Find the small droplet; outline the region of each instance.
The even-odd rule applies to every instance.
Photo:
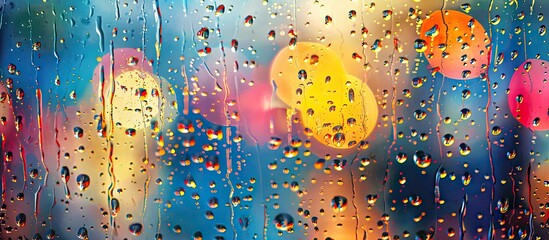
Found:
[[[141,223],[134,223],[129,226],[129,230],[131,234],[135,236],[139,236],[142,232],[142,229],[143,227]]]
[[[332,210],[337,213],[337,212],[341,212],[345,211],[346,208],[348,203],[347,198],[343,196],[334,196],[332,199],[331,206],[332,204]]]
[[[74,137],[77,139],[79,139],[83,137],[84,131],[82,128],[78,127],[74,127],[73,131],[74,133]]]
[[[469,13],[470,9],[471,11],[471,5],[469,3],[465,3],[460,5],[461,10],[465,12],[465,13]]]
[[[274,217],[273,223],[274,223],[276,229],[282,231],[289,231],[287,232],[293,231],[294,221],[293,217],[289,214],[287,213],[280,213]]]
[[[454,136],[450,134],[446,134],[445,136],[444,134],[442,141],[445,146],[451,146],[454,142]]]
[[[427,50],[427,42],[425,40],[421,39],[416,39],[414,43],[414,50],[415,48],[416,52],[421,53]]]
[[[79,174],[76,179],[78,188],[81,190],[79,191],[84,191],[89,187],[90,183],[90,179],[88,175],[84,174]]]
[[[114,217],[116,217],[120,211],[120,203],[118,199],[117,198],[113,198],[112,197],[110,206],[111,208],[111,215]]]
[[[298,71],[298,79],[303,81],[307,79],[307,72],[303,69],[302,69]]]
[[[88,230],[84,227],[81,227],[77,232],[77,237],[82,240],[88,240],[89,238],[88,234]]]
[[[425,168],[429,166],[431,164],[432,160],[431,155],[420,150],[421,151],[416,151],[414,155],[414,162],[417,166],[421,168]]]
[[[70,179],[70,172],[68,167],[67,166],[63,166],[60,171],[61,178],[64,183],[67,183]]]
[[[26,224],[26,215],[23,213],[19,213],[15,218],[15,222],[18,227],[24,227]]]
[[[244,25],[247,27],[249,27],[253,25],[254,17],[250,15],[249,15],[245,18]]]

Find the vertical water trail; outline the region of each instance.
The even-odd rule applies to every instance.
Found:
[[[259,182],[263,183],[262,165],[260,159],[260,150],[259,141],[252,131],[251,132],[247,120],[248,119],[244,118],[239,121],[243,121],[242,125],[247,135],[250,136],[253,141],[254,150],[256,154],[257,159],[258,173]],[[235,70],[233,82],[235,89],[236,93],[235,94],[237,103],[237,109],[239,113],[241,111],[240,104],[240,95],[238,83],[238,77]],[[237,39],[239,29],[240,25],[239,22],[241,18],[244,7],[242,7],[237,18],[237,22],[235,24],[235,30],[233,36],[233,41]],[[222,60],[224,69],[224,74],[228,74],[227,70],[226,61],[226,53],[224,49],[223,41],[221,41]],[[231,222],[233,230],[235,233],[234,237],[237,237],[236,233],[236,229],[234,225],[234,210],[232,210]],[[219,37],[221,37],[220,33],[219,20],[219,16],[216,16],[216,27],[219,33]],[[266,226],[267,217],[266,212],[266,206],[264,206],[265,214],[263,221],[264,226]],[[263,188],[259,187],[259,193],[260,199],[263,199]],[[263,238],[266,239],[266,233],[267,229],[265,227]],[[269,103],[268,109],[272,109],[270,101]],[[248,0],[244,0],[242,4],[245,5]],[[234,52],[238,53],[238,48]],[[274,96],[274,90],[273,92],[271,96]],[[232,198],[232,196],[229,197]]]
[[[367,75],[366,69],[367,61],[368,58],[366,52],[366,48],[362,46],[362,53],[364,57],[363,68],[362,67],[363,75],[362,83],[360,83],[360,97],[362,101],[362,103],[366,103],[365,94],[363,94],[364,86],[366,85],[367,81],[366,75]],[[362,104],[361,112],[363,117],[361,124],[365,132],[368,132],[369,130],[366,125],[369,119],[369,115],[367,113],[366,104]],[[365,28],[364,21],[364,8],[362,8],[362,27]],[[361,38],[362,44],[365,44],[365,33],[363,33]],[[367,138],[363,135],[363,139]],[[362,3],[364,3],[364,0],[362,0]]]
[[[2,203],[6,202],[5,201],[5,192],[6,194],[5,188],[7,185],[6,178],[8,174],[6,174],[8,170],[7,165],[7,161],[5,157],[2,158],[3,163],[2,176]],[[7,100],[7,103],[9,107],[9,112],[13,114],[13,118],[16,119],[16,115],[13,106],[13,102],[11,97],[8,93],[6,96]],[[1,135],[2,139],[2,151],[4,152],[6,148],[6,144],[8,139],[6,139],[6,134],[5,136],[3,131]],[[22,142],[20,136],[18,132],[20,130],[16,130],[15,134],[20,143]],[[23,163],[26,164],[26,162]]]
[[[27,183],[27,160],[26,151],[22,144],[21,143],[19,148],[20,152],[20,158],[22,159],[23,167],[22,171],[23,177],[24,183],[23,181],[23,186],[21,192],[24,192],[24,189],[26,189]]]
[[[158,0],[154,0],[154,13],[156,25],[156,37],[155,45],[156,55],[156,60],[159,61],[162,44],[162,32],[163,28],[162,27],[162,16]],[[157,70],[158,68],[158,62],[157,63]]]
[[[233,239],[236,240],[238,236],[234,222],[234,206],[232,203],[232,199],[234,195],[235,190],[232,182],[230,176],[232,172],[232,161],[231,154],[232,150],[231,127],[230,114],[226,118],[226,126],[227,126],[225,130],[226,134],[226,142],[227,146],[225,150],[227,167],[226,174],[226,178],[230,188],[229,198],[230,216],[230,224],[233,231]],[[219,16],[216,16],[216,29],[217,34],[220,39],[221,60],[223,68],[223,90],[224,95],[222,104],[223,104],[224,113],[228,113],[228,109],[227,102],[229,96],[231,92],[229,86],[228,79],[228,75],[226,63],[226,53],[224,47],[224,42],[222,38],[221,31],[219,24]],[[214,1],[214,5],[217,6],[217,2]]]
[[[99,48],[101,53],[105,52],[104,51],[104,33],[102,27],[102,18],[101,16],[97,16],[96,19],[96,33],[98,34],[99,38]]]
[[[163,90],[163,82],[160,78],[159,72],[160,66],[160,61],[162,46],[163,37],[162,33],[163,31],[162,20],[162,16],[159,1],[155,0],[154,3],[154,12],[156,27],[156,34],[155,38],[156,38],[155,44],[156,56],[156,75],[160,82],[160,92],[164,91]],[[164,122],[164,111],[165,99],[163,94],[158,94],[161,96],[160,107],[160,125],[163,126]]]
[[[268,218],[267,209],[267,204],[263,204],[264,209],[263,214],[263,240],[267,240],[267,236],[268,226],[267,222]]]
[[[466,230],[464,220],[466,213],[467,207],[468,197],[466,193],[463,198],[460,210],[459,219],[460,228],[459,232],[460,234],[460,240],[463,240],[465,236]]]
[[[183,63],[181,69],[181,74],[184,79],[185,84],[183,92],[184,98],[184,108],[183,113],[186,117],[189,113],[190,96],[189,87],[189,82],[188,77],[186,71],[185,63]]]
[[[114,131],[114,118],[113,114],[114,110],[113,101],[115,93],[115,89],[114,76],[115,65],[114,46],[113,41],[110,41],[110,58],[109,91],[110,94],[109,99],[109,124],[109,129],[106,135],[106,141],[108,148],[108,174],[110,178],[110,184],[108,188],[107,199],[107,203],[110,207],[111,199],[113,198],[114,190],[116,186],[116,178],[114,170],[114,161],[113,157],[114,151],[113,135]],[[112,209],[110,209],[109,216],[110,224],[113,230],[113,235],[117,236],[116,235],[116,223],[114,222],[114,218],[112,214]],[[106,113],[107,112],[105,103],[103,103],[103,112]],[[102,88],[102,98],[105,100],[104,88]],[[102,74],[104,78],[103,66],[101,67]],[[104,126],[105,128],[108,126]]]
[[[143,125],[143,137],[144,151],[144,155],[143,164],[145,164],[145,168],[146,168],[149,162],[149,155],[147,139],[147,135],[146,118],[143,110],[144,108],[143,101],[140,101],[142,123]],[[147,176],[143,186],[144,188],[143,204],[142,215],[142,221],[144,224],[145,219],[145,215],[147,207],[148,201],[148,193],[151,176],[149,170],[145,169]],[[143,74],[147,74],[145,73],[140,73]],[[143,85],[144,87],[144,82]]]
[[[491,187],[491,196],[489,205],[490,219],[490,227],[488,233],[488,240],[494,240],[495,235],[494,220],[493,203],[495,196],[495,188],[496,184],[495,169],[492,152],[492,144],[490,138],[490,134],[489,109],[492,99],[491,86],[489,74],[488,70],[486,71],[487,91],[488,97],[487,102],[485,108],[485,117],[486,127],[485,134],[490,165],[491,171],[492,186]],[[491,0],[489,5],[488,14],[488,19],[491,20],[491,13],[493,5],[493,0]],[[488,63],[492,62],[491,61],[492,55],[492,46],[488,54]],[[492,31],[492,25],[489,28],[489,37],[491,41],[493,36]],[[494,53],[497,54],[497,52]]]
[[[366,40],[367,30],[365,23],[365,6],[364,0],[362,0],[361,3],[361,7],[362,27],[361,31],[363,31],[361,37],[362,44],[365,44]],[[363,82],[366,82],[367,78],[366,77],[367,73],[366,68],[367,64],[369,64],[368,60],[368,56],[366,52],[368,48],[362,47],[362,54],[364,58],[363,61],[363,69],[362,67],[363,75]]]
[[[527,171],[528,185],[528,197],[529,217],[529,232],[528,236],[529,240],[531,240],[533,239],[534,229],[534,224],[533,219],[534,215],[533,212],[532,195],[531,176],[531,171],[532,173],[531,167],[532,163],[530,162],[529,162]]]
[[[183,9],[184,17],[187,17],[188,6],[188,2],[187,0],[183,0]]]
[[[526,33],[528,31],[526,31],[528,24],[527,26],[523,20],[522,25],[522,29],[524,29],[522,32],[522,42],[524,53],[524,61],[528,60],[527,46]],[[522,11],[522,13],[524,13],[524,9],[526,5],[526,0],[524,0],[524,1],[521,7]],[[517,4],[517,9],[518,7],[518,1]]]
[[[115,3],[115,20],[119,20],[120,18],[120,0],[116,0]]]
[[[297,110],[294,104],[296,100],[293,94],[292,97],[292,104],[291,109],[287,109],[287,114],[286,112],[287,118],[287,130],[288,132],[287,137],[287,141],[291,143],[292,137],[293,128],[292,119],[293,115],[297,113]],[[296,36],[295,37],[297,41],[299,34],[297,27],[297,0],[293,0],[293,29],[295,29]],[[299,65],[300,61],[295,61],[297,69],[300,69]],[[296,53],[297,51],[298,45],[296,43],[295,47]],[[306,101],[306,98],[303,100]],[[309,119],[306,120],[309,121]]]
[[[442,168],[444,164],[444,157],[442,149],[442,141],[441,137],[440,128],[442,124],[443,118],[442,118],[440,101],[442,96],[441,94],[443,90],[446,77],[443,74],[441,84],[437,96],[436,109],[438,120],[436,127],[437,141],[439,149],[439,154],[441,161],[435,177],[434,199],[435,201],[435,236],[437,231],[438,221],[438,215],[440,196],[440,176]],[[448,45],[448,34],[449,28],[446,22],[444,12],[443,12],[445,8],[446,0],[442,0],[442,4],[440,10],[442,17],[442,22],[446,29],[445,32],[445,45]],[[442,70],[444,64],[444,58],[442,58],[440,66]]]
[[[226,150],[226,159],[227,167],[226,176],[228,183],[230,187],[229,202],[231,202],[235,191],[233,184],[230,178],[232,171],[232,161],[231,154],[232,150],[231,127],[231,122],[228,116],[226,120],[227,125],[226,130],[226,141],[227,145]],[[225,113],[228,113],[228,109],[227,102],[228,98],[230,95],[230,91],[228,83],[227,74],[226,64],[225,59],[226,54],[224,50],[223,41],[221,41],[220,45],[222,53],[223,62],[224,68],[223,79],[224,91],[223,104]],[[231,213],[230,220],[230,224],[232,228],[233,232],[233,239],[237,239],[237,232],[234,223],[234,207],[231,203],[230,206]]]
[[[161,209],[160,205],[157,209],[157,235],[160,235],[161,223],[162,223],[161,218]],[[158,239],[157,237],[156,239]]]
[[[351,162],[349,166],[350,177],[352,193],[352,204],[354,209],[355,227],[355,239],[358,240],[359,218],[358,211],[358,207],[356,204],[356,191],[354,179],[353,168],[352,169],[353,164],[358,158],[358,153],[356,153]]]
[[[43,145],[42,114],[43,110],[42,107],[42,93],[40,88],[40,84],[38,78],[38,68],[34,61],[34,55],[32,50],[30,54],[31,64],[35,70],[35,74],[36,94],[35,94],[37,105],[37,110],[38,144],[40,152],[40,160],[46,172],[44,178],[43,185],[40,185],[35,195],[34,210],[34,216],[37,224],[38,222],[39,206],[40,196],[43,189],[47,187],[48,178],[49,174],[49,169],[45,161],[45,154]],[[27,12],[29,16],[29,40],[32,46],[33,42],[32,21],[31,6],[30,8],[30,1],[27,6]]]
[[[496,183],[495,172],[495,166],[494,166],[492,145],[490,137],[490,133],[489,110],[492,99],[491,90],[491,86],[490,80],[487,73],[486,82],[487,80],[487,89],[488,99],[485,108],[485,115],[486,127],[485,134],[490,165],[491,171],[492,177],[491,175],[492,180],[491,195],[490,202],[489,207],[490,205],[490,216],[491,214],[490,223],[490,228],[489,235],[488,239],[493,240],[495,234],[494,223],[494,219],[492,206],[495,195],[495,187]]]
[[[58,115],[60,108],[59,102],[58,104],[55,112],[54,119],[55,117],[54,124],[54,135],[55,143],[57,147],[57,151],[56,155],[57,161],[57,172],[60,173],[61,163],[61,146],[59,140],[59,132],[58,119]],[[68,182],[63,179],[64,185],[64,190],[65,196],[67,199],[71,199],[70,190],[68,186]]]
[[[434,197],[435,209],[435,228],[434,235],[436,235],[436,232],[438,228],[438,209],[439,209],[438,205],[440,201],[440,185],[441,173],[443,164],[442,162],[439,166],[435,175]]]
[[[434,196],[435,204],[435,236],[436,232],[438,223],[437,218],[438,220],[438,214],[440,198],[440,176],[442,168],[444,164],[444,157],[442,149],[442,142],[440,130],[441,125],[443,120],[441,112],[440,101],[441,95],[444,85],[445,77],[443,76],[440,88],[439,89],[437,98],[436,107],[437,115],[439,119],[437,123],[436,128],[437,140],[439,148],[439,154],[441,161],[436,173],[435,178]],[[441,65],[442,67],[442,60]]]
[[[147,15],[145,15],[145,0],[141,5],[141,17],[143,18],[143,22],[141,34],[141,52],[142,54],[140,63],[142,70],[145,63],[146,38],[147,24]],[[145,224],[145,214],[147,207],[147,200],[146,198],[148,193],[147,193],[149,177],[149,173],[147,170],[147,179],[146,179],[143,187],[144,191],[143,198],[143,209],[141,213],[141,221]],[[148,150],[146,134],[146,129],[145,124],[143,121],[143,137],[144,149],[146,153],[145,157],[147,160],[149,156],[148,154]],[[159,3],[155,0],[153,7],[154,7]],[[154,10],[155,14],[156,19],[156,10]],[[141,117],[144,121],[143,114]],[[160,78],[157,79],[161,81]],[[142,75],[145,73],[141,73]]]
[[[511,211],[511,215],[509,216],[508,221],[511,226],[513,226],[513,218],[515,214],[517,208],[513,207]],[[515,189],[516,184],[515,182],[515,178],[513,177],[514,173],[514,168],[512,168],[509,174],[509,175],[511,179],[512,185],[512,189]],[[511,206],[515,206],[516,200],[516,194],[514,190],[513,191],[513,199],[512,204]]]
[[[231,127],[227,125],[226,129],[227,141],[226,156],[227,169],[226,174],[226,178],[230,188],[229,200],[230,214],[230,224],[233,231],[233,240],[236,240],[238,234],[235,227],[234,220],[234,207],[232,203],[231,204],[232,200],[235,191],[234,186],[230,178],[230,176],[232,172],[232,160],[230,156],[231,152],[232,143],[230,139],[231,135]]]
[[[0,30],[2,29],[3,23],[3,17],[5,9],[6,0],[3,0],[2,7],[1,5],[0,18]]]
[[[1,190],[2,188],[1,195],[1,204],[4,204],[5,200],[6,179],[7,171],[7,162],[4,157],[2,160],[2,167],[1,171],[2,175],[1,180]],[[1,133],[2,149],[2,153],[6,152],[5,151],[6,135],[5,137],[4,132]]]
[[[161,50],[162,40],[162,19],[161,12],[158,0],[154,0],[153,9],[155,19],[156,27],[155,42],[156,58],[155,66],[156,64],[156,75],[160,85],[160,95],[163,101],[164,99],[162,92],[163,82],[159,75],[160,54]],[[145,217],[147,209],[148,201],[149,187],[151,175],[147,168],[145,169],[147,176],[144,183],[143,188],[144,189],[142,214],[141,215],[143,224],[145,221]],[[143,132],[144,150],[145,157],[144,162],[146,168],[148,166],[149,160],[147,138],[147,132],[145,118],[142,111]],[[160,114],[160,125],[163,126],[163,120],[164,122],[163,114],[164,110],[163,107],[165,102],[161,101],[159,112]],[[144,20],[145,18],[145,13],[144,2],[142,6],[142,12]],[[143,47],[143,60],[145,59],[145,50]],[[143,45],[144,47],[145,41],[143,36]],[[141,109],[143,109],[142,101],[141,103]]]
[[[58,54],[57,46],[58,38],[57,33],[56,14],[55,8],[52,3],[52,14],[54,17],[52,21],[53,29],[53,52],[54,56],[56,59],[56,75],[55,84],[58,85],[60,84],[59,75],[59,68],[60,58]]]
[[[57,162],[57,167],[56,171],[59,172],[61,163],[60,164],[61,148],[58,137],[59,137],[58,117],[59,106],[59,104],[54,114],[54,137],[57,148],[56,158]]]
[[[534,224],[533,220],[534,216],[533,209],[532,200],[531,175],[532,171],[531,168],[531,164],[534,162],[535,158],[530,158],[528,161],[528,170],[527,174],[528,182],[528,207],[529,211],[527,215],[529,216],[529,220],[528,223],[529,227],[528,238],[530,240],[532,240],[534,232]],[[532,134],[532,138],[531,141],[533,146],[532,147],[530,151],[533,153],[537,138],[533,129],[532,128],[528,128],[531,134]],[[538,178],[535,175],[534,178]],[[536,195],[536,193],[533,194]],[[540,238],[535,238],[538,239]]]
[[[38,77],[38,71],[39,67],[34,63],[34,55],[31,50],[31,63],[35,71],[36,95],[36,104],[38,132],[38,147],[40,150],[40,161],[44,167],[46,173],[44,177],[44,181],[43,185],[39,186],[35,196],[34,209],[34,213],[37,224],[38,222],[38,217],[39,209],[38,205],[40,200],[40,195],[43,189],[48,186],[48,177],[50,172],[48,167],[46,163],[44,148],[44,142],[43,121],[43,116],[42,91],[40,88],[40,83]],[[27,10],[29,15],[29,39],[32,45],[33,44],[32,25],[30,3],[29,1]],[[50,210],[49,217],[50,221],[50,225],[53,218],[51,215],[51,211],[56,204],[55,197],[55,187],[54,190],[54,198]],[[21,153],[23,157],[25,154],[25,150],[21,144]],[[26,156],[25,156],[24,164],[26,169]],[[26,171],[23,173],[26,177]]]
[[[43,134],[42,125],[43,127],[42,118],[42,94],[40,88],[36,89],[37,108],[37,112],[38,132],[38,141],[40,152],[40,159],[46,171],[44,179],[43,185],[39,186],[38,190],[35,196],[35,204],[34,211],[36,220],[38,221],[39,208],[38,207],[40,198],[40,194],[43,189],[47,187],[48,178],[49,174],[49,169],[45,161],[45,155],[43,143]]]
[[[52,214],[53,210],[57,203],[56,193],[56,189],[54,186],[53,190],[52,199],[52,204],[49,211],[49,215],[48,217],[50,224],[50,226],[54,226],[53,223],[53,216]]]
[[[186,70],[185,61],[186,61],[185,56],[185,52],[187,41],[185,31],[183,28],[182,34],[183,42],[181,51],[182,51],[183,61],[181,69],[181,74],[184,80],[185,85],[183,89],[183,93],[184,99],[183,103],[184,105],[183,113],[186,117],[187,116],[189,112],[190,96],[190,88],[189,81]]]
[[[392,91],[391,106],[392,112],[391,116],[392,132],[392,141],[388,149],[387,154],[388,154],[387,159],[387,163],[385,171],[385,175],[383,180],[382,189],[382,195],[384,199],[383,204],[383,214],[387,213],[388,198],[386,195],[386,185],[389,179],[390,175],[389,170],[390,172],[391,158],[392,148],[395,146],[397,138],[396,110],[396,104],[397,98],[396,100],[397,90],[397,79],[393,76],[394,58],[396,49],[393,48],[390,58],[391,58],[389,75],[390,75]],[[392,16],[391,21],[391,32],[394,32],[394,19]],[[389,223],[390,222],[386,221],[386,232],[390,232],[389,229]],[[393,1],[391,0],[389,2],[391,10],[393,11]]]
[[[528,180],[528,196],[529,218],[529,228],[528,239],[531,240],[533,239],[534,230],[534,226],[533,217],[534,217],[533,210],[532,200],[531,177],[531,164],[532,164],[529,160],[528,166],[528,170],[527,174]],[[523,31],[523,43],[524,47],[525,61],[527,61],[528,60],[527,49],[526,31]],[[532,134],[532,142],[535,146],[535,142],[536,136],[533,130],[531,128],[530,130]],[[534,6],[535,4],[535,0],[532,0],[532,3],[530,7],[530,15],[532,15]],[[534,85],[532,83],[532,79],[528,73],[531,89]],[[522,7],[523,9],[526,4],[526,0],[525,0]],[[523,23],[523,28],[526,29],[527,24],[526,26],[524,22]]]

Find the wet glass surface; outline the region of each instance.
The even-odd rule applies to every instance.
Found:
[[[1,176],[0,239],[472,239],[549,239],[547,210],[549,206],[549,87],[547,79],[549,55],[546,30],[549,2],[530,0],[480,1],[390,0],[73,0],[0,0],[0,88]]]

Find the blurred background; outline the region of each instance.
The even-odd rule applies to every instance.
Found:
[[[0,85],[1,178],[0,239],[462,239],[546,239],[549,175],[549,108],[546,21],[547,1],[349,0],[255,0],[74,0],[0,0]]]

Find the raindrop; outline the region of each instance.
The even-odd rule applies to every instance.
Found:
[[[82,240],[88,240],[89,238],[88,234],[88,230],[84,227],[81,227],[77,232],[77,237]]]
[[[446,146],[451,146],[454,142],[454,136],[451,134],[445,134],[442,139],[443,144]]]
[[[116,198],[112,198],[111,201],[110,205],[111,209],[111,215],[114,217],[116,217],[120,211],[120,203],[118,199]]]
[[[45,235],[46,237],[46,239],[54,239],[56,237],[56,233],[55,230],[51,229],[47,231]]]
[[[462,120],[466,120],[471,117],[471,111],[469,109],[465,108],[464,108],[460,111],[461,113],[461,118]]]
[[[419,109],[415,111],[414,112],[414,116],[416,120],[421,120],[425,119],[425,118],[427,115],[428,114],[424,111]]]
[[[425,40],[421,39],[416,39],[414,43],[414,48],[416,51],[417,52],[421,53],[427,50],[427,42]]]
[[[498,15],[494,16],[490,21],[490,22],[492,25],[496,25],[500,23],[501,19],[502,18]]]
[[[74,133],[74,137],[77,139],[79,139],[83,137],[84,131],[83,129],[79,127],[76,127],[73,129]]]
[[[286,213],[280,213],[274,217],[274,224],[277,230],[284,231],[292,231],[293,229],[294,224],[294,220],[292,216],[290,214]]]
[[[347,207],[347,198],[342,196],[336,196],[332,198],[332,210],[335,212],[344,212]]]
[[[460,5],[461,10],[465,12],[465,13],[469,13],[470,9],[471,11],[471,5],[469,3],[465,3]]]
[[[216,8],[215,15],[217,17],[221,16],[225,11],[225,6],[222,4],[220,5]]]
[[[463,100],[468,99],[471,95],[471,94],[470,90],[466,89],[462,91],[462,98]]]
[[[471,176],[469,172],[465,172],[462,176],[462,182],[464,186],[466,186],[470,184],[472,176],[471,178]]]
[[[349,19],[351,20],[355,20],[356,18],[356,11],[354,10],[350,10],[348,14]]]
[[[417,206],[421,205],[422,201],[421,197],[420,196],[416,194],[412,194],[412,196],[411,194],[408,200],[409,200],[409,201],[412,205],[417,207]]]
[[[331,16],[327,15],[325,17],[325,25],[328,26],[332,24],[333,20]]]
[[[471,148],[466,144],[465,143],[461,143],[459,146],[460,154],[464,156],[470,155],[468,154],[471,152]]]
[[[397,162],[400,163],[404,163],[407,159],[407,155],[405,153],[399,152],[396,157]]]
[[[382,48],[382,41],[380,39],[376,39],[372,45],[371,46],[371,51],[375,52],[376,53],[380,52]]]
[[[70,177],[70,172],[68,167],[67,166],[63,166],[60,171],[61,178],[64,183],[67,183],[69,181]]]
[[[333,143],[336,147],[340,147],[344,146],[345,140],[346,142],[344,133],[343,133],[340,132],[335,134],[332,141]]]
[[[84,174],[79,174],[76,179],[78,188],[81,190],[79,191],[84,191],[89,187],[90,183],[90,179],[88,175]]]
[[[302,69],[298,71],[298,79],[303,81],[304,80],[308,79],[307,78],[307,72],[304,70]]]
[[[355,94],[353,89],[349,89],[348,94],[348,99],[350,103],[353,103],[355,99]]]
[[[254,17],[250,15],[249,15],[245,18],[244,23],[244,25],[247,27],[249,27],[253,25]]]
[[[429,166],[430,165],[432,160],[431,155],[420,150],[421,151],[416,151],[413,158],[416,165],[421,168],[425,168]]]
[[[24,227],[26,224],[26,215],[23,213],[19,213],[15,218],[15,222],[18,227]]]
[[[137,57],[131,56],[133,57],[128,57],[126,60],[127,65],[130,66],[136,66],[138,64],[139,60]]]
[[[503,214],[507,212],[509,207],[509,200],[507,198],[503,198],[498,200],[496,208],[500,211],[499,212]]]
[[[134,223],[129,226],[129,230],[131,234],[135,236],[139,236],[142,233],[143,227],[141,223]]]
[[[425,36],[432,38],[434,38],[438,36],[440,31],[440,28],[438,24],[434,24],[434,26],[430,28],[430,29],[425,32]]]

